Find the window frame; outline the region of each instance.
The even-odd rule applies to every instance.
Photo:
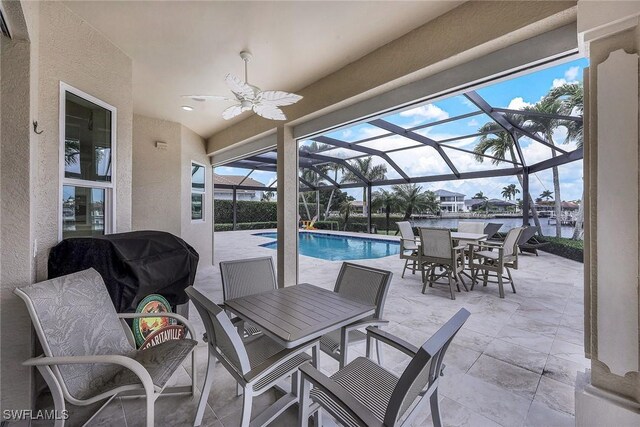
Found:
[[[203,168],[204,172],[204,186],[203,190],[194,190],[193,183],[193,174],[191,174],[190,179],[190,186],[189,209],[190,213],[191,223],[206,223],[206,205],[207,183],[207,169],[206,165],[194,160],[190,160],[190,173],[193,169],[194,164],[195,165]],[[193,219],[192,213],[193,211],[193,194],[202,194],[202,219]]]
[[[58,167],[59,171],[58,215],[58,241],[63,241],[63,187],[67,186],[102,189],[105,191],[104,202],[104,235],[111,234],[116,230],[116,201],[117,139],[117,108],[91,95],[64,82],[60,81],[59,94],[59,150]],[[111,112],[111,146],[110,150],[111,160],[111,181],[94,181],[65,177],[65,145],[66,123],[66,96],[67,92],[99,106]]]

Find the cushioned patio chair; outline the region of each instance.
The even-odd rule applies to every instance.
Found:
[[[225,301],[275,289],[277,285],[273,260],[270,256],[228,261],[223,261],[219,263],[222,281],[223,297]],[[234,320],[240,331],[244,330],[244,336],[251,336],[261,333],[260,329],[250,324],[246,324],[238,318]]]
[[[211,301],[193,287],[187,287],[186,292],[202,319],[208,338],[208,363],[206,375],[193,426],[201,425],[208,398],[214,379],[215,360],[219,361],[243,389],[243,405],[241,423],[241,427],[266,425],[289,407],[298,401],[296,393],[286,394],[272,406],[251,420],[252,398],[272,388],[278,381],[291,375],[292,390],[297,390],[298,384],[297,369],[311,360],[317,367],[318,349],[318,340],[288,350],[264,334],[243,340],[223,309]],[[304,352],[311,347],[313,358]]]
[[[320,349],[340,363],[340,367],[344,366],[347,362],[349,344],[366,341],[366,334],[360,330],[370,326],[380,327],[389,323],[383,319],[383,313],[385,300],[392,278],[392,273],[388,271],[345,262],[342,266],[335,285],[334,291],[342,296],[364,304],[376,305],[374,315],[324,335],[320,339]],[[379,363],[382,357],[379,346],[376,347]]]
[[[454,282],[459,293],[460,291],[459,283],[462,283],[465,290],[468,290],[461,276],[464,269],[464,246],[460,245],[454,247],[451,237],[451,230],[443,228],[431,228],[421,227],[419,230],[421,242],[421,252],[422,262],[428,266],[423,277],[423,286],[422,293],[425,293],[427,285],[430,287],[438,283],[437,280],[447,276],[451,299],[455,300],[454,287]],[[436,268],[442,269],[441,273],[436,274]]]
[[[472,287],[472,291],[476,283],[478,274],[482,271],[483,277],[483,286],[487,286],[487,283],[497,283],[499,287],[499,292],[500,298],[504,298],[504,283],[510,283],[514,294],[516,291],[510,269],[518,269],[518,255],[517,246],[524,228],[522,227],[517,227],[510,230],[507,234],[503,242],[498,243],[490,242],[482,242],[470,245],[471,249],[470,256],[470,268],[474,271]],[[490,275],[494,276],[497,280],[489,280]],[[508,277],[503,277],[505,272]]]
[[[419,251],[418,238],[414,235],[412,225],[407,221],[396,222],[401,236],[400,259],[404,259],[405,263],[401,277],[404,278],[405,270],[410,269],[414,275],[416,271],[422,271],[423,267],[420,261],[420,255]]]
[[[390,334],[375,328],[367,328],[367,358],[359,357],[329,377],[308,364],[300,367],[301,377],[299,416],[299,426],[307,426],[310,415],[320,410],[325,410],[345,426],[360,426],[373,427],[409,425],[426,403],[430,402],[433,424],[437,427],[442,426],[438,398],[439,376],[443,375],[443,360],[449,345],[470,314],[467,310],[461,309],[456,314],[419,348]],[[381,341],[410,356],[411,360],[399,378],[395,375],[369,359],[371,340]]]
[[[550,242],[541,242],[536,238],[537,231],[536,227],[529,226],[524,229],[520,238],[518,242],[518,246],[521,253],[527,252],[532,253],[538,256],[538,249],[546,246],[550,244]]]
[[[153,317],[168,317],[176,319],[185,326],[190,336],[194,338],[194,330],[185,317],[172,313],[137,313],[117,314],[102,278],[94,268],[16,289],[14,293],[24,300],[45,355],[27,360],[24,365],[37,367],[50,389],[57,414],[65,409],[65,401],[77,406],[85,406],[107,399],[101,409],[115,397],[123,392],[146,397],[146,427],[154,426],[154,403],[161,394],[194,394],[196,379],[196,368],[193,350],[197,343],[192,339],[170,340],[144,350],[136,350],[131,331],[122,319]],[[190,353],[192,357],[192,384],[187,387],[164,389],[169,380]],[[56,420],[55,427],[64,426],[64,420]]]

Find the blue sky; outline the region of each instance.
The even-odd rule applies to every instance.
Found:
[[[586,58],[558,65],[478,89],[478,93],[493,107],[521,109],[538,101],[552,88],[567,83],[582,81],[583,70],[588,64]],[[362,144],[368,147],[386,151],[395,148],[412,146],[416,148],[388,154],[410,177],[447,174],[451,171],[433,148],[396,136],[392,136]],[[463,96],[459,95],[425,104],[383,118],[406,129],[479,110]],[[492,198],[499,198],[503,187],[512,183],[519,185],[516,177],[500,177],[471,180],[463,180],[421,184],[425,190],[446,189],[463,193],[470,197],[480,191]],[[490,120],[484,113],[470,117],[416,131],[435,140],[440,140],[472,134]],[[582,162],[575,162],[559,167],[562,200],[575,200],[581,198],[582,188]],[[462,172],[510,167],[509,162],[493,165],[488,158],[482,163],[478,163],[471,154],[444,148],[458,170]],[[385,133],[385,131],[367,124],[361,124],[331,132],[328,136],[347,141],[353,141]],[[551,151],[548,147],[523,137],[520,142],[528,164],[533,164],[551,157]],[[553,190],[551,170],[536,173],[530,177],[531,194],[535,198],[546,189]],[[566,131],[561,128],[553,134],[555,142],[567,151],[576,149],[574,141],[565,144]],[[476,145],[478,138],[469,138],[448,143],[448,145],[470,150]],[[250,176],[266,184],[275,181],[275,173],[256,171]],[[245,175],[249,171],[241,169],[218,167],[215,173]],[[327,154],[348,158],[357,153],[342,149],[336,149]],[[392,179],[401,176],[387,164],[387,178]],[[357,189],[346,190],[359,200],[362,196],[362,191]],[[382,159],[374,157],[374,162],[386,164]]]

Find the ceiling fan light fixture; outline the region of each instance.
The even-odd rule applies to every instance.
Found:
[[[231,119],[247,111],[252,111],[264,118],[272,120],[287,120],[283,112],[279,107],[284,106],[291,105],[302,99],[302,96],[296,94],[275,90],[270,90],[264,91],[248,82],[248,63],[252,57],[251,53],[247,51],[243,51],[239,54],[244,63],[245,76],[244,81],[230,74],[225,75],[225,81],[235,98],[228,98],[223,96],[205,95],[184,95],[182,97],[201,102],[208,100],[232,100],[238,102],[223,111],[222,116],[225,120]]]

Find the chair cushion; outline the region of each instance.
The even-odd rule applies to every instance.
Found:
[[[328,353],[334,353],[339,352],[341,345],[341,330],[339,329],[328,333],[322,336],[320,340],[320,346],[322,350]],[[349,332],[348,342],[351,343],[365,341],[366,339],[366,334],[359,330],[353,330]]]
[[[16,293],[26,302],[34,325],[46,356],[124,355],[129,356],[135,355],[135,350],[128,341],[102,278],[93,268],[16,289]],[[96,389],[101,389],[119,370],[118,366],[101,364],[75,364],[73,365],[61,365],[57,368],[70,395],[80,399],[91,396]]]
[[[189,339],[178,339],[164,342],[144,350],[140,350],[135,353],[132,358],[139,362],[149,373],[157,392],[163,389],[171,377],[181,365],[197,344],[197,341]],[[99,389],[94,390],[92,395],[94,395],[123,386],[136,385],[142,386],[140,379],[131,371],[126,368],[120,368],[114,376]]]
[[[342,387],[374,414],[383,423],[389,401],[398,381],[396,376],[367,358],[359,357],[334,374],[330,378]],[[312,399],[340,415],[341,421],[345,426],[359,426],[356,420],[338,405],[319,388],[313,388],[310,393]]]

